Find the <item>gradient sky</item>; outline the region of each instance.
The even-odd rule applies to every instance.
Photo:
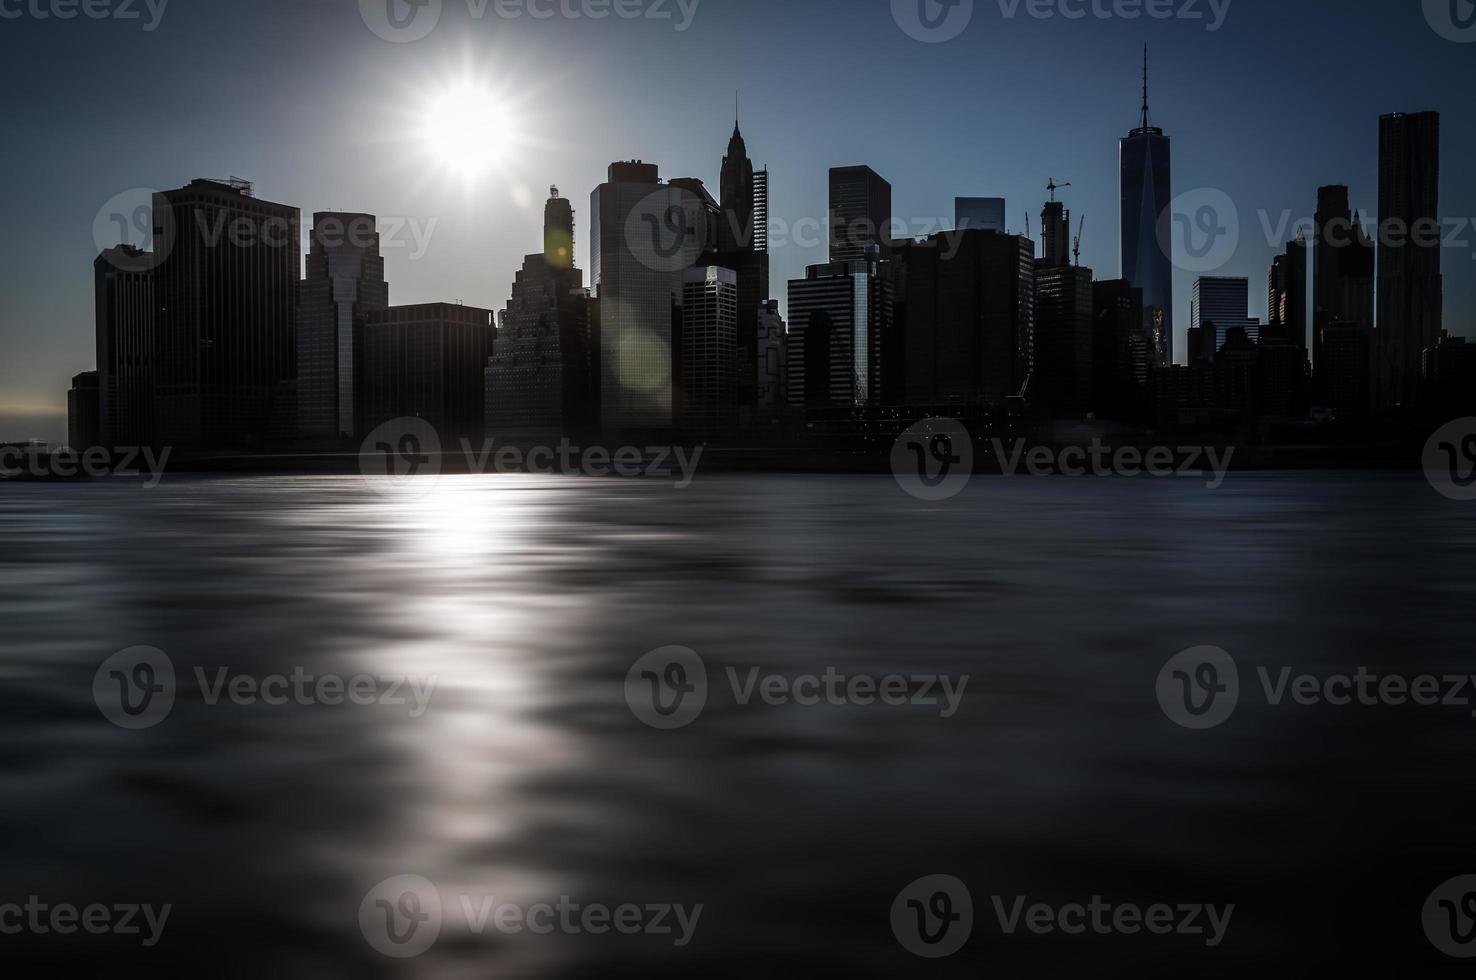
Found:
[[[1117,139],[1137,123],[1141,44],[1153,48],[1153,120],[1173,138],[1175,192],[1219,187],[1237,204],[1242,225],[1240,248],[1219,274],[1252,278],[1252,315],[1265,315],[1264,273],[1275,251],[1261,224],[1312,215],[1319,184],[1347,183],[1356,208],[1376,212],[1378,115],[1435,108],[1443,114],[1442,217],[1476,216],[1476,108],[1470,96],[1476,45],[1447,40],[1432,29],[1418,0],[1352,4],[1342,0],[1233,0],[1220,31],[1205,31],[1207,21],[1034,17],[1008,0],[978,0],[967,30],[946,44],[922,44],[899,28],[889,0],[701,0],[685,33],[670,20],[470,16],[467,0],[448,0],[436,31],[415,43],[389,43],[368,30],[356,0],[170,0],[153,32],[144,0],[131,0],[143,20],[37,19],[28,10],[54,0],[0,0],[0,11],[24,11],[20,19],[0,19],[0,78],[7,94],[1,190],[8,233],[0,244],[0,439],[39,437],[61,442],[68,378],[94,366],[92,264],[98,211],[121,191],[179,186],[198,176],[254,179],[259,197],[313,210],[360,210],[434,226],[423,257],[409,245],[385,250],[392,303],[453,300],[500,309],[524,253],[539,249],[542,203],[552,183],[576,204],[580,258],[587,275],[589,195],[613,159],[659,162],[664,177],[698,176],[715,189],[737,89],[751,156],[771,171],[771,215],[786,222],[824,219],[828,167],[866,162],[893,183],[895,215],[912,225],[951,217],[954,195],[1006,196],[1011,230],[1037,225],[1048,177],[1074,184],[1062,196],[1086,223],[1081,260],[1105,279],[1118,274]],[[504,93],[516,122],[498,161],[472,182],[427,154],[419,131],[428,101],[469,75]],[[1466,229],[1466,247],[1445,249],[1446,325],[1454,334],[1476,333],[1476,230]],[[775,249],[772,293],[824,256],[824,248],[788,245]],[[1175,281],[1180,356],[1194,274]]]

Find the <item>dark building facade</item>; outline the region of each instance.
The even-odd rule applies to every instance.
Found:
[[[361,434],[358,405],[362,383],[361,334],[369,316],[390,306],[375,216],[366,214],[316,213],[304,279],[301,284],[297,341],[299,435],[308,440],[342,440]]]
[[[392,307],[369,315],[364,330],[363,428],[370,430],[393,419],[411,417],[423,419],[437,429],[443,448],[452,449],[463,437],[476,445],[482,440],[485,417],[485,365],[493,352],[494,332],[492,311],[445,303]]]
[[[1214,338],[1214,354],[1224,346],[1231,329],[1243,329],[1252,340],[1258,339],[1259,328],[1252,329],[1252,322],[1248,314],[1249,300],[1249,280],[1245,278],[1204,276],[1195,280],[1191,302],[1191,329],[1202,329]]]
[[[300,210],[258,199],[247,182],[196,180],[184,188],[160,193],[154,198],[157,323],[155,354],[156,439],[182,451],[255,450],[263,447],[280,397],[296,376],[296,323],[300,285]]]
[[[906,405],[939,406],[950,404],[992,406],[1030,394],[1035,370],[1036,291],[1035,244],[1027,238],[988,231],[968,230],[954,236],[956,250],[950,250],[948,235],[900,245],[895,256],[896,316],[901,342],[900,400]]]
[[[829,175],[829,258],[832,263],[863,260],[867,258],[869,247],[880,245],[885,250],[889,245],[889,228],[892,215],[892,186],[867,165],[831,169]]]
[[[1424,112],[1413,114],[1396,113],[1380,117],[1379,218],[1386,227],[1404,229],[1401,245],[1384,244],[1379,250],[1377,272],[1376,388],[1382,410],[1418,404],[1421,352],[1437,344],[1442,330],[1443,300],[1439,198],[1440,114]]]
[[[1321,373],[1325,367],[1320,342],[1325,327],[1333,323],[1360,323],[1372,331],[1374,320],[1374,292],[1375,248],[1362,226],[1361,218],[1350,210],[1348,186],[1333,185],[1319,188],[1313,248],[1313,320],[1314,335],[1313,364],[1316,372]]]
[[[1307,244],[1301,237],[1287,244],[1285,254],[1276,257],[1268,273],[1268,324],[1263,333],[1263,339],[1285,339],[1305,352],[1308,344],[1307,315]]]
[[[1120,242],[1121,278],[1142,291],[1145,323],[1152,344],[1155,367],[1173,363],[1174,310],[1172,257],[1163,245],[1171,240],[1167,223],[1173,220],[1170,210],[1172,199],[1171,143],[1161,128],[1150,126],[1147,81],[1147,54],[1145,48],[1143,101],[1139,126],[1120,141]]]
[[[864,260],[830,263],[808,267],[806,279],[789,281],[787,349],[789,405],[806,409],[867,406],[883,403],[883,345],[892,335],[894,320],[894,278],[890,264],[880,258],[880,249],[874,245]]]
[[[771,428],[784,420],[787,410],[787,326],[784,318],[780,313],[778,300],[769,300],[760,312],[757,346],[757,369],[758,377],[755,407],[755,423]]]
[[[553,188],[545,208],[544,253],[527,255],[513,283],[511,300],[501,318],[494,350],[485,370],[486,432],[497,438],[586,436],[598,427],[598,377],[597,350],[588,291],[584,288],[582,271],[573,265],[574,215],[571,204]]]
[[[677,429],[690,434],[721,433],[733,427],[737,420],[737,375],[735,370],[738,317],[738,277],[734,271],[717,266],[693,268],[684,273],[680,319],[679,359],[677,367],[678,408]]]
[[[1443,334],[1439,342],[1422,353],[1422,375],[1430,408],[1442,418],[1476,415],[1476,345],[1464,338]]]
[[[1149,343],[1144,324],[1141,291],[1123,279],[1093,282],[1093,409],[1104,417],[1117,420],[1136,419],[1146,410],[1149,398]]]
[[[100,404],[99,391],[99,374],[94,371],[74,376],[68,395],[68,446],[74,450],[82,452],[102,445],[99,427]]]
[[[1318,401],[1340,418],[1361,419],[1367,417],[1374,404],[1371,367],[1374,337],[1366,324],[1335,321],[1322,328],[1320,342],[1324,353],[1325,367],[1317,376]]]
[[[706,237],[717,235],[717,227],[692,227],[707,220],[704,201],[676,183],[662,184],[657,166],[636,161],[611,164],[607,181],[593,192],[591,200],[591,283],[600,308],[599,348],[601,424],[610,433],[668,432],[673,426],[673,324],[682,271],[711,247]],[[649,217],[654,220],[679,214],[686,221],[675,241],[661,240],[660,249],[631,239],[631,228]],[[687,235],[700,236],[700,241],[686,242]]]
[[[94,263],[95,303],[95,338],[99,394],[98,440],[108,448],[154,446],[155,440],[154,372],[157,313],[155,298],[154,255],[125,244],[102,252]]]
[[[720,182],[720,217],[716,252],[698,260],[698,267],[720,266],[732,270],[737,276],[737,329],[734,368],[734,396],[738,421],[746,425],[756,422],[759,380],[758,353],[760,314],[770,299],[770,257],[768,251],[768,175],[766,171],[755,171],[737,122],[722,163]]]
[[[1042,212],[1042,257],[1035,263],[1034,340],[1035,388],[1033,400],[1038,407],[1055,418],[1079,417],[1092,410],[1093,342],[1093,270],[1070,265],[1070,214],[1062,203],[1054,200],[1054,192]]]

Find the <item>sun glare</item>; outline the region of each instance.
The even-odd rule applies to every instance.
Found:
[[[501,99],[491,90],[468,84],[448,90],[430,102],[426,115],[423,136],[428,150],[444,165],[468,177],[476,177],[502,161],[507,145],[514,139],[513,126]]]

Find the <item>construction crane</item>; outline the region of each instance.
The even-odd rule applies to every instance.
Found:
[[[1047,188],[1050,193],[1052,202],[1055,202],[1055,194],[1056,190],[1073,186],[1070,182],[1059,184],[1056,183],[1053,178],[1049,178]]]
[[[1085,218],[1082,214],[1077,235],[1074,241],[1073,247],[1074,265],[1080,267],[1080,259],[1081,243],[1084,230],[1084,222]]]

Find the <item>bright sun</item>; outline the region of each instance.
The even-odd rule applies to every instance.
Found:
[[[423,136],[429,150],[441,163],[469,177],[480,174],[497,163],[513,135],[509,118],[500,98],[489,90],[468,84],[449,90],[430,103],[425,120]]]

